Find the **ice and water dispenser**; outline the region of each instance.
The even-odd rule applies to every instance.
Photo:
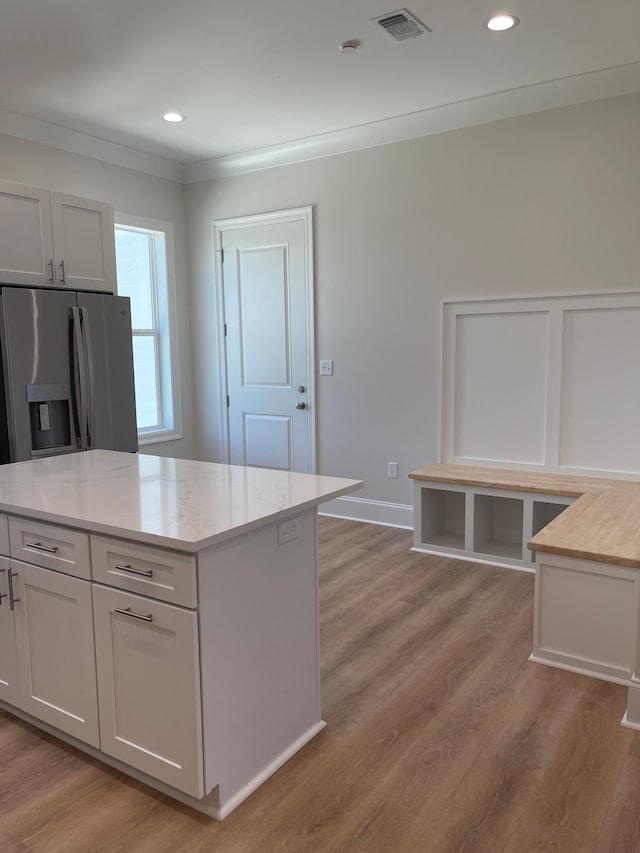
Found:
[[[71,401],[70,388],[69,384],[35,384],[26,386],[30,422],[32,455],[35,456],[60,449],[72,449],[71,420]]]

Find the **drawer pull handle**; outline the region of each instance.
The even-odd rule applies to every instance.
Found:
[[[13,572],[10,567],[7,573],[8,577],[8,589],[10,609],[11,611],[15,611],[15,604],[21,601],[16,596],[13,587],[13,578],[18,576],[18,574]]]
[[[151,614],[145,615],[136,613],[129,608],[115,608],[114,612],[123,615],[127,616],[147,622],[153,622],[153,615]]]
[[[25,543],[26,547],[38,550],[47,553],[52,554],[56,554],[58,550],[57,546],[48,547],[43,545],[39,542],[33,543]]]
[[[153,570],[145,570],[137,569],[133,567],[129,564],[116,564],[114,568],[117,570],[121,570],[137,575],[149,578],[153,577]]]

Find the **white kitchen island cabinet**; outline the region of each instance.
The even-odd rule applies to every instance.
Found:
[[[0,511],[8,513],[10,536],[4,536],[0,515],[0,546],[6,551],[0,565],[0,671],[0,706],[212,817],[222,819],[324,727],[320,701],[316,525],[317,504],[360,488],[360,481],[103,451],[88,452],[0,466]],[[29,687],[34,644],[42,696]],[[75,657],[93,659],[95,641],[95,668],[68,665]],[[31,628],[20,597],[26,592],[27,608],[39,607]],[[83,619],[66,618],[59,609],[77,613],[83,598]],[[8,603],[8,568],[14,584],[12,603]],[[48,648],[42,640],[49,633],[52,639]],[[59,587],[59,601],[50,597]]]
[[[95,584],[93,591],[100,719],[100,744],[103,752],[199,799],[204,795],[202,764],[202,732],[197,613],[119,590]]]
[[[99,746],[98,727],[98,712],[91,595],[91,584],[87,581],[37,566],[11,560],[12,582],[14,591],[19,694],[19,707],[27,713],[95,747]]]

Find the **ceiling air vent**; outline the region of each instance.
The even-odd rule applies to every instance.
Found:
[[[370,20],[373,25],[381,29],[394,40],[399,41],[415,38],[426,32],[431,32],[430,28],[423,24],[404,8],[397,11],[384,14]]]

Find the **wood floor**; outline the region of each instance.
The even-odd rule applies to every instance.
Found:
[[[526,662],[531,645],[533,581],[532,575],[411,553],[409,532],[321,518],[321,629],[323,712],[328,727],[222,823],[212,821],[8,716],[0,713],[0,853],[94,853],[98,851],[250,853],[502,853],[629,853],[640,850],[640,735],[618,726],[627,700],[625,688]]]

